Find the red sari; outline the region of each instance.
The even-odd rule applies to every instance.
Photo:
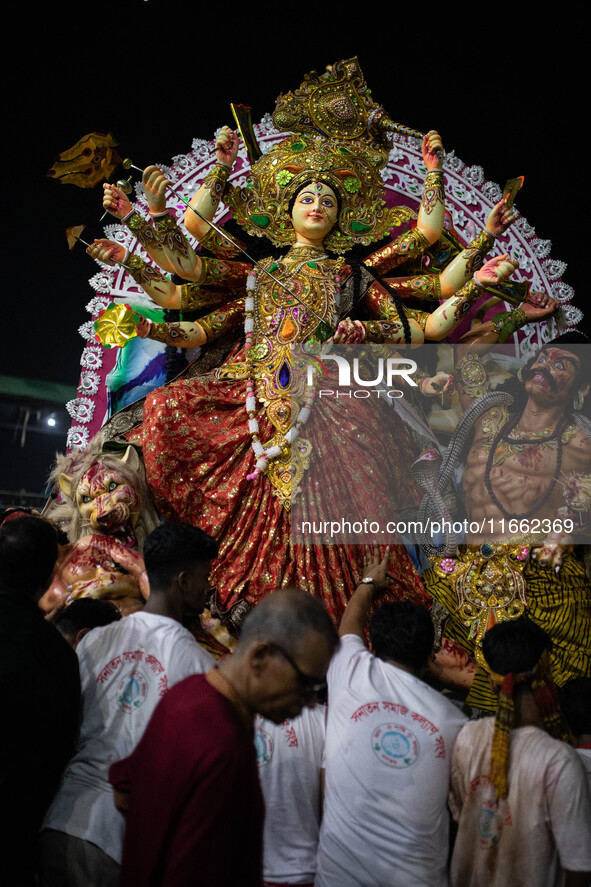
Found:
[[[255,466],[246,410],[246,382],[239,374],[233,378],[218,378],[212,374],[173,382],[146,396],[143,426],[127,438],[142,445],[147,478],[158,508],[166,518],[195,524],[219,541],[219,554],[212,572],[217,607],[225,614],[241,601],[255,605],[262,597],[282,587],[298,586],[321,598],[336,623],[361,577],[365,546],[298,544],[292,536],[291,515],[265,475],[247,481]],[[316,405],[303,433],[315,453],[322,450],[323,458],[312,462],[301,481],[305,506],[313,512],[330,513],[330,501],[346,502],[353,495],[357,514],[368,516],[383,499],[386,485],[395,492],[391,500],[417,505],[421,496],[410,476],[410,466],[417,456],[407,430],[398,431],[395,442],[381,430],[393,420],[390,406],[382,404],[377,413],[360,399],[345,411],[340,403]],[[198,319],[210,341],[231,330],[238,330],[244,321],[244,286],[250,265],[225,259],[205,259],[199,283],[183,287],[183,310],[217,307],[214,312]],[[374,284],[364,300],[368,316],[380,319],[366,325],[372,341],[404,341],[401,322],[385,291]],[[279,327],[266,329],[267,340],[279,338],[277,334],[289,311],[294,330],[293,344],[309,339],[317,323],[313,316],[302,318],[292,306],[281,304],[272,283],[261,284],[259,322],[267,323],[276,305]],[[324,258],[303,269],[307,279],[289,276],[289,285],[318,298],[315,309],[331,317],[333,292],[326,282],[332,273],[346,279],[350,269],[337,270],[337,262]],[[430,603],[411,557],[401,543],[392,547],[389,571],[392,581],[391,597]],[[385,274],[407,259],[420,255],[427,241],[413,228],[365,260]],[[259,399],[257,413],[261,441],[268,441],[275,431]],[[366,463],[370,457],[379,469],[356,481],[355,467]],[[245,363],[244,348],[230,356],[223,366],[239,367]],[[402,278],[399,287],[413,292],[418,278]],[[309,284],[317,273],[325,280],[314,293]],[[389,414],[385,422],[378,421],[381,408]]]
[[[218,608],[225,613],[241,600],[254,604],[267,594],[282,587],[298,586],[321,598],[336,623],[361,577],[364,547],[359,545],[305,545],[292,542],[291,515],[264,474],[247,481],[255,463],[245,408],[246,384],[242,381],[228,381],[209,376],[174,382],[151,393],[146,399],[141,437],[148,480],[158,508],[165,517],[197,525],[217,539],[220,549],[212,571]],[[373,409],[369,428],[366,401],[354,401],[352,408],[324,400],[313,408],[323,410],[322,418],[330,423],[331,435],[326,439],[324,422],[314,421],[314,411],[304,433],[313,448],[322,445],[323,459],[311,464],[302,481],[303,493],[311,511],[317,503],[325,514],[331,499],[356,495],[359,513],[368,514],[369,505],[384,499],[385,486],[394,487],[405,502],[418,501],[419,496],[409,475],[409,467],[416,456],[407,432],[396,434],[396,452],[392,454],[390,438],[380,439]],[[410,556],[402,544],[392,547],[388,572],[393,578],[391,598],[430,602]],[[369,455],[381,470],[374,473],[369,485],[364,472],[362,491],[355,483],[343,490],[348,470],[367,462]],[[261,407],[258,416],[262,440],[273,431]]]

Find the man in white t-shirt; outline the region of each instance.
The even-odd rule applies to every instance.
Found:
[[[265,887],[283,887],[289,885],[312,887],[316,869],[316,860],[321,814],[321,781],[326,725],[326,705],[318,705],[312,708],[306,707],[297,718],[277,724],[258,715],[255,720],[255,743],[259,775],[265,803],[266,812],[263,841],[264,853],[263,866]]]
[[[328,673],[329,703],[325,757],[325,796],[315,887],[439,887],[446,884],[449,818],[447,804],[452,749],[457,734],[466,720],[458,709],[420,679],[432,650],[435,633],[428,611],[410,602],[386,603],[372,617],[370,624],[371,652],[366,649],[364,632],[374,591],[387,585],[386,570],[388,551],[381,562],[377,553],[366,560],[362,581],[349,602],[340,627],[341,646],[333,658]]]
[[[482,652],[491,670],[491,682],[499,697],[497,715],[466,724],[459,735],[453,753],[451,806],[459,825],[452,858],[451,875],[453,887],[588,887],[591,882],[591,801],[584,767],[574,748],[546,731],[560,732],[562,725],[550,679],[549,636],[530,620],[524,617],[495,625],[485,635]]]
[[[41,854],[41,882],[44,887],[85,887],[89,884],[118,885],[125,820],[115,807],[108,777],[109,766],[132,752],[139,741],[159,701],[170,687],[191,675],[206,672],[214,663],[212,656],[201,647],[182,623],[202,612],[208,595],[208,579],[212,559],[217,556],[217,543],[202,530],[179,523],[164,523],[147,537],[143,554],[150,586],[150,596],[143,610],[132,614],[109,626],[95,629],[83,638],[78,646],[83,702],[83,715],[76,752],[65,771],[60,788],[45,818],[40,839]]]

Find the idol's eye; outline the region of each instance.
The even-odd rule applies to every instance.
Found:
[[[331,198],[323,198],[322,200],[322,204],[330,208],[333,208],[335,204]]]
[[[91,497],[84,495],[86,496],[82,496],[82,501],[83,503],[87,503],[92,501]]]
[[[312,203],[314,199],[312,196],[307,195],[303,196],[299,199],[300,204],[301,203]]]
[[[563,363],[559,361],[556,361],[554,365],[556,369],[563,369],[564,367]]]
[[[537,363],[545,363],[545,358],[544,356],[540,356],[538,359]]]
[[[118,485],[115,481],[113,481],[109,484],[108,489],[108,491],[112,491],[116,489]]]

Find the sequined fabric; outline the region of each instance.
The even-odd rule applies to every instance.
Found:
[[[253,470],[255,460],[245,410],[246,383],[240,380],[221,380],[210,375],[179,381],[154,391],[146,399],[143,426],[129,438],[142,444],[148,481],[163,516],[198,525],[217,539],[221,548],[211,576],[216,588],[216,603],[222,614],[242,600],[252,604],[279,587],[300,586],[322,599],[332,617],[338,621],[361,575],[364,547],[351,545],[293,545],[291,535],[291,516],[265,475],[249,482],[246,477]],[[326,425],[313,415],[305,430],[313,449],[322,445],[324,458],[312,464],[304,476],[303,491],[312,514],[323,498],[336,494],[360,497],[360,509],[384,499],[385,485],[398,489],[410,502],[413,495],[408,467],[414,457],[410,439],[404,434],[397,435],[398,447],[394,454],[368,424],[367,407],[362,400],[344,413],[341,404],[321,406],[330,413],[322,416],[333,430],[328,440],[324,434]],[[422,583],[403,544],[392,548],[389,571],[393,579],[392,597],[428,602]],[[349,472],[353,480],[352,489],[342,490],[345,463],[350,468],[363,463],[371,452],[380,469],[369,484],[355,484],[355,471]],[[270,436],[273,429],[261,405],[258,417],[263,440]]]
[[[277,466],[249,481],[256,465],[246,410],[246,361],[243,347],[214,373],[177,381],[146,396],[143,425],[127,438],[143,446],[146,474],[158,508],[165,517],[198,525],[217,539],[220,549],[212,575],[218,611],[225,614],[242,601],[252,605],[277,588],[297,585],[320,597],[337,623],[360,578],[364,554],[363,546],[294,544],[291,532],[291,515],[281,483],[272,475]],[[395,442],[384,429],[392,424],[391,408],[385,404],[383,419],[361,399],[346,409],[338,401],[322,404],[323,415],[312,415],[295,447],[308,440],[311,453],[323,453],[299,474],[293,472],[309,517],[331,514],[331,503],[352,500],[355,514],[390,519],[395,515],[386,513],[388,503],[417,504],[420,498],[409,471],[416,454],[406,429],[398,429]],[[273,273],[293,287],[302,303],[268,280],[257,289],[255,340],[257,414],[261,442],[268,443],[277,429],[278,419],[272,408],[294,396],[293,376],[283,392],[281,373],[290,344],[310,338],[319,317],[335,324],[336,276],[348,276],[335,260],[325,257],[289,265],[283,260],[264,260]],[[430,602],[413,563],[403,544],[392,546],[389,571],[392,581],[391,597]],[[373,266],[390,268],[423,250],[425,246],[415,229],[375,254]],[[244,299],[236,299],[199,321],[207,332],[208,344],[228,329],[236,329],[243,318]],[[215,291],[227,285],[229,299],[238,292],[247,267],[224,260],[208,260],[207,283]],[[208,286],[202,283],[185,289],[185,298],[205,304]],[[367,312],[388,318],[382,289]],[[381,322],[377,340],[397,340],[393,323]],[[370,460],[377,467],[369,476],[356,469]]]

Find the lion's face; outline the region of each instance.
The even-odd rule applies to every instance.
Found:
[[[123,478],[116,468],[95,464],[81,477],[76,493],[76,502],[83,524],[89,525],[94,532],[111,534],[128,524],[134,527],[138,519],[139,514],[140,498],[137,491]]]

